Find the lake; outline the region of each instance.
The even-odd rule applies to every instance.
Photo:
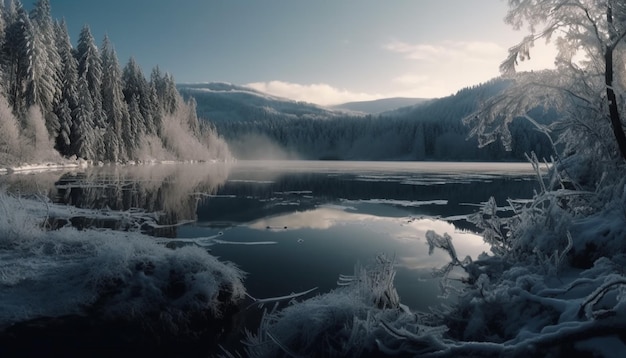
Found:
[[[24,195],[47,195],[55,202],[82,208],[120,210],[128,213],[155,216],[159,225],[134,227],[119,218],[94,218],[77,214],[70,222],[77,227],[95,226],[120,230],[141,229],[169,246],[203,245],[222,260],[234,262],[247,273],[245,284],[249,294],[257,298],[280,296],[316,288],[316,292],[326,292],[336,287],[339,274],[352,274],[356,263],[372,262],[380,252],[395,258],[397,272],[395,284],[402,302],[415,310],[424,310],[440,302],[438,280],[432,277],[432,271],[448,262],[447,253],[436,251],[430,256],[424,235],[428,230],[451,235],[459,257],[475,256],[489,250],[466,217],[479,209],[479,205],[494,196],[498,205],[505,206],[507,198],[531,198],[538,186],[531,166],[526,163],[360,162],[303,161],[242,161],[235,164],[173,164],[134,166],[108,166],[66,171],[0,175],[0,184]]]

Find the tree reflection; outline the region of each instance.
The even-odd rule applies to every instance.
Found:
[[[127,166],[109,166],[88,168],[82,171],[73,171],[62,173],[41,173],[34,175],[5,176],[1,178],[8,190],[26,195],[39,194],[48,196],[55,202],[86,209],[125,211],[140,210],[150,213],[154,213],[158,226],[154,227],[142,226],[143,230],[157,236],[176,237],[176,224],[183,222],[196,220],[196,210],[198,203],[208,195],[215,194],[228,178],[230,166],[221,162],[210,164],[178,164]],[[78,216],[71,219],[72,224],[78,228],[91,227],[102,227],[116,229],[126,229],[125,224],[116,219],[107,220]]]

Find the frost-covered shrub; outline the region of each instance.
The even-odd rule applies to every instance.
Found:
[[[235,303],[244,296],[245,290],[242,284],[242,272],[232,266],[222,263],[202,249],[195,247],[185,247],[175,250],[167,249],[155,244],[148,238],[141,239],[130,237],[126,240],[118,233],[109,233],[113,238],[104,238],[95,249],[95,255],[86,260],[93,269],[86,272],[86,283],[97,295],[91,306],[90,310],[107,317],[139,319],[158,313],[160,319],[182,325],[194,315],[210,314],[215,317],[219,317],[223,308]]]
[[[61,157],[55,149],[53,142],[50,138],[46,125],[45,120],[40,108],[37,106],[31,106],[28,110],[23,121],[24,123],[24,128],[22,132],[21,144],[22,148],[28,148],[30,151],[25,159],[31,161],[57,161],[61,159]]]
[[[142,322],[149,325],[157,323],[173,332],[184,332],[193,318],[204,317],[209,321],[220,316],[222,310],[235,304],[244,297],[243,273],[231,264],[221,262],[199,247],[188,247],[172,250],[159,244],[151,238],[135,232],[124,232],[89,230],[79,231],[69,226],[47,232],[41,225],[43,217],[34,214],[32,207],[39,205],[46,212],[43,201],[38,204],[25,199],[19,199],[4,195],[0,199],[0,209],[7,215],[0,215],[0,303],[0,326],[44,316],[53,317],[73,314],[93,316],[105,320]]]
[[[30,107],[20,122],[12,112],[5,98],[0,95],[0,165],[13,165],[33,161],[43,162],[50,161],[59,161],[61,158],[54,148],[54,144],[50,139],[43,116],[39,107],[35,106]]]
[[[138,160],[146,162],[150,162],[160,160],[175,160],[177,159],[175,155],[165,149],[162,142],[160,138],[155,135],[147,135],[142,138],[136,151],[136,156]]]
[[[8,103],[4,96],[0,96],[0,163],[5,163],[10,164],[19,159],[19,151],[20,147],[19,142],[19,135],[20,133],[18,123],[10,108]]]
[[[176,158],[182,160],[204,161],[218,159],[223,160],[227,160],[231,159],[231,155],[227,145],[224,140],[215,133],[214,129],[207,125],[200,127],[196,116],[194,103],[185,103],[180,99],[177,109],[172,113],[164,116],[162,124],[162,136],[164,148]]]
[[[407,313],[401,308],[393,283],[395,272],[393,268],[394,262],[383,256],[379,256],[374,264],[366,267],[356,266],[354,275],[347,276],[341,275],[338,282],[339,287],[327,293],[299,302],[293,302],[282,310],[275,306],[273,310],[264,313],[259,329],[255,334],[249,333],[246,343],[248,356],[256,357],[307,356],[342,357],[347,356],[367,356],[379,351],[377,339],[385,340],[387,333],[380,324],[382,320],[393,322],[406,318]]]

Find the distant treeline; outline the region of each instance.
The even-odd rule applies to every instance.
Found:
[[[247,97],[245,101],[223,92],[182,91],[196,99],[199,111],[211,120],[213,112],[220,119],[213,122],[220,134],[224,136],[235,156],[243,158],[254,158],[276,156],[316,159],[373,160],[450,160],[473,161],[524,161],[526,153],[533,151],[540,157],[549,158],[553,152],[550,141],[529,122],[522,119],[514,120],[510,127],[513,144],[511,151],[505,151],[501,143],[497,142],[480,149],[475,138],[468,139],[470,129],[462,123],[462,119],[475,111],[481,102],[499,93],[510,84],[506,80],[496,79],[483,84],[461,90],[452,96],[428,101],[422,104],[376,115],[358,116],[314,109],[300,115],[291,107],[288,112],[280,110],[286,106],[280,102],[278,108],[268,107],[267,102],[252,106]],[[544,111],[537,109],[532,116],[540,123],[550,123],[557,115],[552,111]],[[222,113],[235,113],[231,120],[224,120]]]
[[[11,0],[5,5],[0,1],[0,66],[2,82],[0,86],[0,164],[30,161],[53,160],[62,156],[113,162],[121,162],[133,160],[170,159],[204,160],[229,156],[227,147],[211,126],[198,121],[194,101],[184,101],[177,91],[173,77],[154,67],[148,81],[132,57],[122,69],[111,42],[106,36],[98,49],[88,26],[84,26],[79,36],[77,48],[73,48],[65,23],[51,19],[50,0],[38,0],[31,12],[27,12],[19,1]]]

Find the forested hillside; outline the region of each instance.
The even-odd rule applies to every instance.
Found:
[[[181,84],[177,87],[184,98],[194,98],[197,104],[198,115],[215,123],[238,121],[248,122],[265,118],[269,116],[279,116],[289,119],[305,118],[310,119],[325,119],[344,116],[346,112],[337,110],[330,110],[314,104],[273,96],[247,87],[221,82],[209,82],[211,83]]]
[[[331,106],[332,109],[357,112],[368,114],[379,114],[385,112],[394,110],[398,108],[413,106],[425,103],[429,101],[429,99],[423,98],[411,98],[396,97],[392,98],[385,98],[376,100],[351,102]]]
[[[72,44],[65,22],[52,19],[50,0],[38,0],[31,12],[27,12],[18,0],[11,0],[5,5],[0,4],[0,66],[2,82],[0,86],[0,164],[4,165],[55,160],[73,157],[96,161],[118,162],[169,159],[196,160],[223,159],[230,156],[227,146],[217,135],[212,127],[198,120],[194,101],[184,101],[177,91],[173,77],[154,67],[148,80],[132,57],[122,69],[112,43],[106,36],[98,48],[87,24],[81,30],[76,49]]]
[[[326,110],[306,104],[281,101],[244,88],[212,86],[209,90],[206,84],[204,90],[186,87],[181,89],[182,94],[197,99],[199,114],[213,122],[219,133],[225,137],[236,157],[250,159],[274,157],[287,158],[360,160],[479,160],[484,161],[525,160],[525,153],[536,152],[539,157],[549,158],[553,151],[549,139],[542,133],[535,130],[532,123],[519,119],[509,124],[513,142],[511,151],[504,151],[501,142],[480,149],[475,138],[469,139],[470,128],[462,123],[462,119],[476,110],[481,103],[499,93],[509,85],[507,81],[497,79],[481,85],[463,89],[451,96],[377,115],[359,115]],[[536,110],[535,118],[541,122],[550,121],[554,114]]]

